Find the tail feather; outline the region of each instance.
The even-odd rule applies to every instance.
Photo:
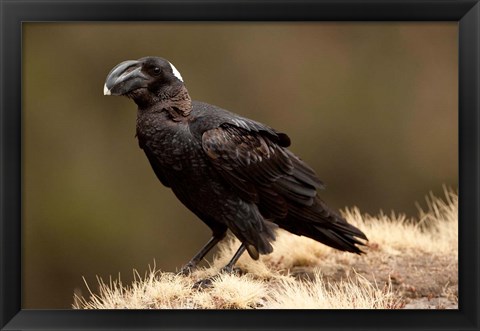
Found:
[[[359,254],[364,253],[359,247],[366,245],[364,241],[368,241],[367,237],[361,230],[350,224],[342,217],[337,213],[330,209],[318,197],[312,206],[291,206],[288,216],[285,219],[278,222],[279,226],[293,233],[311,238],[324,244],[339,250],[346,251]]]
[[[342,251],[346,251],[356,253],[361,253],[361,250],[354,244],[359,242],[356,240],[349,240],[353,237],[346,236],[330,229],[326,229],[318,227],[314,227],[314,230],[306,234],[313,239],[315,239],[329,246]]]

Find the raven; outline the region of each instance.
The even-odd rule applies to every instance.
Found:
[[[245,250],[255,260],[262,254],[271,253],[277,226],[294,234],[308,237],[336,249],[360,254],[364,252],[356,245],[365,245],[366,235],[328,207],[316,193],[325,186],[311,168],[289,150],[290,139],[287,135],[259,122],[246,118],[209,104],[191,100],[180,73],[169,61],[158,57],[145,57],[140,59],[125,61],[115,66],[108,75],[104,87],[104,95],[122,95],[131,99],[138,105],[136,128],[136,134],[140,148],[144,151],[157,177],[164,186],[171,188],[178,199],[211,229],[212,237],[182,269],[182,273],[189,274],[211,249],[224,238],[228,229],[240,240],[241,246],[223,270],[232,271],[233,266]]]

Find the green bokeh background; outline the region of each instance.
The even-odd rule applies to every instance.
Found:
[[[71,308],[74,290],[86,294],[82,276],[95,288],[96,275],[106,278],[120,274],[125,284],[131,280],[133,267],[142,272],[155,260],[158,268],[171,272],[185,263],[209,237],[209,230],[176,200],[173,194],[158,182],[135,138],[136,105],[126,98],[103,96],[104,79],[111,68],[122,61],[154,54],[169,59],[180,70],[193,99],[205,101],[266,123],[290,135],[293,150],[314,168],[328,186],[321,196],[335,209],[356,206],[371,214],[393,210],[416,216],[415,201],[422,202],[429,190],[441,196],[443,184],[456,188],[458,164],[457,23],[175,23],[24,23],[23,31],[23,308]]]

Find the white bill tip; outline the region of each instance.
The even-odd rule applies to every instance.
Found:
[[[105,83],[104,88],[104,92],[103,90],[104,94],[105,95],[111,95],[111,92],[107,87]]]

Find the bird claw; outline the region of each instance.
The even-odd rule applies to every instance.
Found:
[[[182,269],[176,274],[179,275],[184,276],[188,276],[192,274],[196,267],[195,265],[191,263],[187,263],[186,265],[182,267]]]
[[[213,278],[215,277],[209,277],[211,278],[202,279],[194,283],[194,284],[192,288],[197,290],[201,290],[214,287],[213,286]]]
[[[242,275],[245,273],[241,268],[237,267],[225,266],[220,270],[220,274],[221,273],[236,275]]]
[[[226,266],[221,269],[220,270],[219,274],[213,276],[205,279],[202,279],[198,281],[193,285],[193,289],[200,290],[206,289],[208,288],[212,288],[214,280],[218,279],[220,274],[225,274],[240,275],[245,274],[243,270],[237,267],[227,266]]]

